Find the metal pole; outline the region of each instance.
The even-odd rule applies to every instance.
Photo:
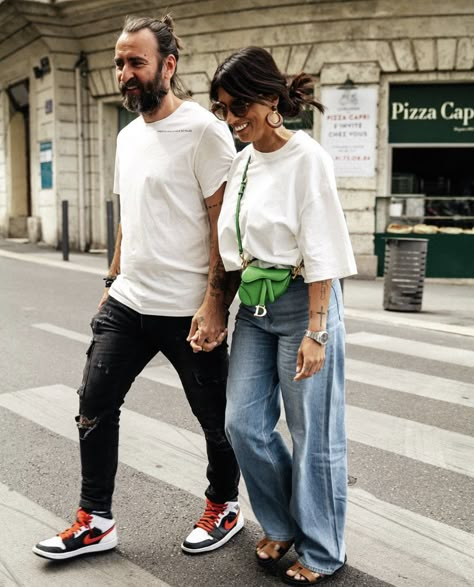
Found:
[[[107,200],[106,203],[107,230],[107,252],[108,266],[110,267],[113,258],[115,245],[114,232],[113,202],[112,200],[111,200]]]
[[[68,201],[63,199],[62,204],[62,252],[64,261],[69,261],[69,232],[68,209]]]

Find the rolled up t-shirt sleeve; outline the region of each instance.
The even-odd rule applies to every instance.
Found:
[[[234,143],[230,131],[225,123],[221,122],[216,119],[208,124],[204,131],[198,144],[194,160],[194,167],[195,173],[200,185],[204,198],[211,197],[226,180],[231,165],[236,153]]]
[[[323,152],[319,155],[306,160],[304,171],[300,176],[301,184],[299,218],[298,228],[295,237],[304,262],[304,275],[307,283],[329,279],[340,278],[357,273],[357,271],[344,213],[338,196],[333,166],[330,156]]]

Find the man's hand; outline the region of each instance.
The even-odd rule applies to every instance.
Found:
[[[223,342],[227,336],[226,319],[226,313],[222,304],[218,302],[210,302],[205,300],[192,319],[190,330],[187,339],[195,353],[201,351],[209,352],[213,350]]]
[[[296,373],[293,381],[298,381],[312,376],[323,368],[325,357],[325,347],[305,336],[302,341],[298,350],[297,358]]]
[[[105,288],[105,290],[101,299],[99,303],[98,308],[100,310],[107,300],[109,296],[109,288]]]

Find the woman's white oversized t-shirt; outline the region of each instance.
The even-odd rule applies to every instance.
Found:
[[[223,205],[218,224],[220,253],[227,272],[241,269],[236,232],[236,209],[237,197],[245,165],[250,155],[246,189],[241,203],[240,227],[245,259],[258,259],[261,266],[295,266],[304,261],[303,274],[307,283],[352,275],[357,272],[355,261],[343,212],[338,196],[332,160],[328,153],[313,139],[302,131],[297,131],[282,148],[270,153],[259,152],[249,145],[236,156],[229,172]]]

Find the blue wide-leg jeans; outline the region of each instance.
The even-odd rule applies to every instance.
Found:
[[[276,540],[294,540],[300,563],[316,573],[331,574],[343,565],[345,555],[344,531],[347,497],[347,464],[345,422],[344,352],[345,337],[342,296],[339,281],[333,280],[328,312],[327,328],[329,336],[323,369],[310,378],[295,382],[297,352],[308,324],[308,287],[302,279],[296,279],[280,300],[268,305],[266,317],[254,317],[252,308],[240,305],[232,342],[227,392],[226,433],[234,450],[246,483],[253,510],[267,537]],[[282,398],[292,442],[292,453],[276,428],[280,415],[280,398]]]

